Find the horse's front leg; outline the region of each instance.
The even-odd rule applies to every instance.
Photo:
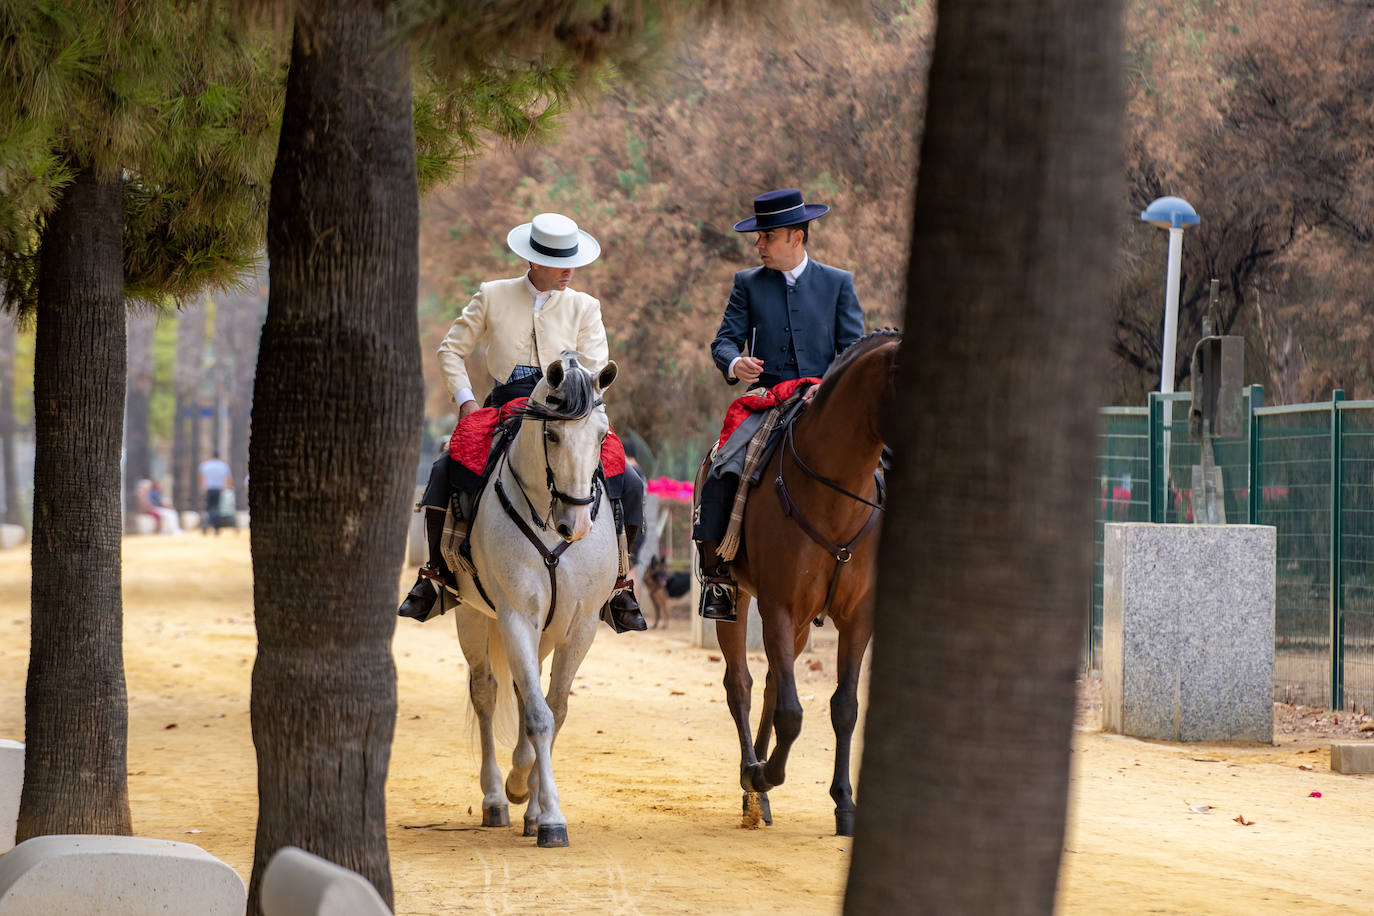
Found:
[[[716,627],[717,640],[722,652],[726,667],[723,684],[726,692],[727,705],[736,725],[740,748],[740,786],[747,793],[762,791],[754,787],[755,775],[761,768],[752,743],[750,731],[750,716],[753,680],[747,665],[746,622],[742,620],[735,622],[718,621]]]
[[[871,622],[860,621],[840,629],[837,661],[839,667],[837,688],[831,699],[831,717],[836,739],[835,762],[830,794],[835,803],[836,836],[854,836],[855,807],[850,774],[850,758],[853,733],[858,720],[858,688],[863,657],[871,636]]]
[[[513,612],[501,614],[501,628],[514,681],[522,700],[521,724],[524,736],[533,745],[535,760],[530,782],[531,797],[530,808],[537,809],[537,845],[543,847],[568,846],[566,822],[561,812],[557,790],[552,774],[551,751],[556,719],[541,690],[538,648],[539,632],[528,620]]]
[[[497,700],[498,684],[491,667],[488,622],[487,617],[460,609],[457,615],[457,629],[461,647],[469,668],[469,696],[478,720],[481,749],[480,781],[483,792],[482,815],[482,827],[504,827],[510,824],[507,796],[502,789],[500,768],[497,758],[493,721]]]
[[[776,739],[776,747],[763,763],[759,792],[783,784],[788,754],[801,729],[803,713],[796,688],[794,667],[795,663],[794,634],[790,616],[785,608],[766,608],[761,605],[760,611],[763,622],[764,645],[769,665],[769,686],[776,685],[771,720]]]
[[[566,718],[572,682],[594,639],[599,619],[593,614],[586,614],[577,621],[566,642],[553,651],[548,691],[544,698],[553,716],[553,730],[547,756],[551,763],[552,750]],[[536,835],[542,821],[542,812],[547,810],[541,795],[540,766],[530,774],[531,803],[526,813],[525,835]],[[557,811],[558,795],[554,790],[554,810]],[[564,843],[551,845],[566,845],[566,829],[564,829]]]

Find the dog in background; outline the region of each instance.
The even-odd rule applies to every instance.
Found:
[[[653,607],[653,628],[659,628],[668,614],[668,601],[686,595],[690,587],[690,572],[684,570],[670,572],[666,565],[665,557],[661,553],[651,558],[643,576]]]

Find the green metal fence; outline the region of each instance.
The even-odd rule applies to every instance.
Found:
[[[1277,541],[1275,699],[1322,707],[1374,706],[1374,401],[1346,401],[1338,390],[1329,402],[1265,407],[1259,385],[1246,389],[1247,435],[1243,438],[1214,440],[1214,455],[1223,475],[1226,522],[1274,525]],[[1103,524],[1110,521],[1191,522],[1193,517],[1193,466],[1200,464],[1200,443],[1188,438],[1189,393],[1154,394],[1145,408],[1101,408],[1098,444],[1099,493],[1095,534],[1095,577],[1086,651],[1089,666],[1096,668],[1101,646]]]

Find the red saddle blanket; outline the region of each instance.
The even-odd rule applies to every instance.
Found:
[[[816,377],[803,377],[782,382],[774,386],[762,395],[747,394],[735,399],[727,410],[718,442],[718,448],[722,448],[734,432],[749,415],[771,408],[786,401],[790,397],[802,386],[808,384],[819,383],[820,379]]]
[[[450,438],[449,453],[451,458],[476,475],[481,475],[485,467],[493,438],[498,427],[515,415],[528,399],[523,397],[512,400],[501,408],[480,408],[460,420]],[[625,472],[625,455],[622,442],[612,430],[602,443],[602,466],[604,475],[609,479]]]

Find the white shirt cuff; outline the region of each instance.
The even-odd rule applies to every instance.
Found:
[[[476,400],[470,388],[465,387],[460,389],[455,399],[455,403],[460,407],[468,401],[475,401]]]
[[[731,361],[727,369],[727,378],[738,378],[735,374],[735,366],[742,357],[737,357]]]

